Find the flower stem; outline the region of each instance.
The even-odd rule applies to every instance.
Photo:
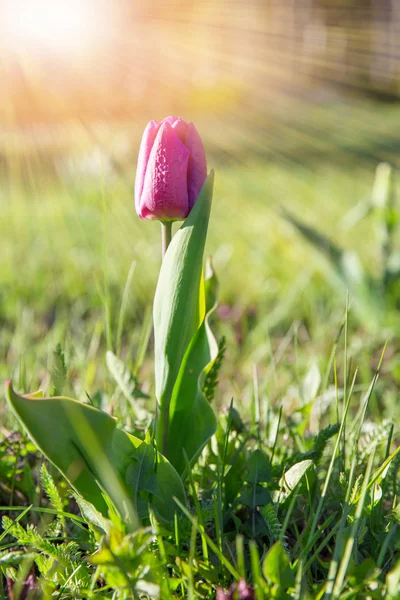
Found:
[[[162,248],[162,258],[164,258],[166,252],[169,245],[171,241],[172,235],[172,222],[161,222],[161,226]]]

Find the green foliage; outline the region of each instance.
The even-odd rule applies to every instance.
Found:
[[[136,379],[126,366],[124,362],[120,359],[111,351],[107,351],[106,356],[106,361],[108,369],[118,385],[121,391],[129,402],[131,403],[133,409],[135,409],[134,398],[148,398],[148,396],[142,392],[138,388]]]
[[[264,559],[263,564],[263,572],[265,579],[270,581],[277,586],[284,589],[292,588],[294,587],[295,579],[294,573],[292,569],[287,555],[282,545],[277,541],[270,549]]]
[[[49,473],[45,464],[43,463],[40,470],[40,478],[41,484],[53,508],[57,511],[61,513],[63,512],[64,504],[58,489],[55,483],[53,477]]]
[[[313,443],[313,448],[310,454],[310,458],[312,458],[314,462],[318,464],[322,457],[326,446],[328,442],[332,437],[338,433],[339,429],[339,423],[329,425],[318,433]]]
[[[365,170],[323,166],[311,172],[292,164],[290,169],[263,161],[248,172],[239,165],[218,169],[217,228],[212,228],[210,245],[223,275],[221,319],[216,328],[218,339],[225,338],[224,370],[220,371],[221,351],[201,383],[204,396],[219,407],[218,428],[185,480],[186,497],[173,504],[174,520],[163,520],[154,503],[170,494],[170,470],[160,468],[157,451],[145,433],[139,411],[138,386],[152,396],[151,330],[145,316],[159,263],[156,226],[136,222],[132,212],[130,187],[115,181],[109,189],[112,202],[100,214],[97,181],[81,194],[54,183],[54,191],[44,186],[40,214],[32,197],[14,190],[11,202],[5,202],[0,254],[7,257],[0,276],[1,350],[0,370],[4,378],[11,376],[21,389],[41,387],[52,392],[58,377],[48,378],[48,364],[61,367],[58,384],[84,401],[87,393],[133,437],[115,432],[114,450],[119,457],[134,448],[124,474],[128,495],[145,521],[133,532],[107,503],[104,515],[77,493],[51,466],[41,467],[43,459],[6,406],[0,403],[0,512],[7,517],[0,532],[0,597],[47,599],[214,599],[219,586],[232,598],[243,581],[258,600],[399,599],[400,513],[398,504],[399,486],[398,421],[399,346],[395,330],[369,403],[365,399],[387,332],[374,327],[375,315],[370,316],[369,330],[349,322],[349,335],[343,344],[341,320],[344,293],[336,278],[331,288],[325,284],[331,273],[270,210],[274,197],[283,198],[290,213],[307,212],[341,251],[346,245],[350,219],[339,221],[347,209],[368,190],[369,178]],[[363,201],[363,216],[353,223],[349,242],[376,281],[382,279],[381,255],[370,242],[377,224],[379,236],[384,233],[381,209]],[[120,323],[118,300],[133,254],[137,262],[134,291],[123,309],[124,331],[117,335],[113,329]],[[107,371],[105,331],[108,326],[117,342],[117,375]],[[68,340],[68,370],[63,369],[52,352],[57,340]],[[57,451],[59,415],[41,424]],[[388,263],[393,295],[396,289],[395,252]],[[98,421],[92,423],[97,438],[108,438]],[[390,300],[385,317],[397,317]],[[389,227],[394,251],[398,231]],[[250,193],[261,200],[245,205]],[[350,385],[357,364],[359,368],[354,387]],[[104,254],[108,261],[107,279],[104,274]],[[99,236],[103,216],[106,232]],[[381,190],[387,189],[384,169]],[[89,469],[85,483],[95,478]],[[105,311],[103,293],[110,298]],[[388,224],[396,221],[393,210]],[[21,245],[15,246],[16,230]]]
[[[7,389],[7,398],[11,408],[42,452],[53,462],[74,488],[85,500],[91,502],[98,511],[104,515],[108,514],[107,504],[103,494],[105,490],[125,521],[131,528],[137,526],[137,517],[128,486],[133,480],[126,481],[127,468],[142,455],[141,447],[147,443],[116,428],[116,421],[105,413],[92,407],[67,398],[35,398],[16,394],[9,383]],[[173,468],[164,457],[158,453],[152,462],[156,471],[160,494],[153,497],[154,508],[163,518],[172,519],[175,511],[173,496],[183,499],[184,493],[181,481]],[[149,484],[141,476],[140,489],[145,491]]]
[[[34,561],[42,578],[44,591],[50,595],[52,591],[68,588],[69,593],[74,593],[77,597],[81,597],[81,592],[89,588],[91,579],[87,563],[83,560],[79,546],[75,541],[55,544],[39,533],[35,526],[30,524],[25,528],[7,517],[3,517],[2,522],[3,528],[14,538],[16,545],[26,547],[31,551],[24,557],[18,552],[3,554],[0,560],[13,565],[20,565],[20,572],[24,573],[22,568],[28,563]]]
[[[386,163],[380,163],[377,168],[372,194],[365,200],[352,209],[343,219],[346,228],[353,227],[372,213],[375,213],[379,221],[379,236],[380,271],[377,277],[371,273],[365,274],[360,259],[355,253],[342,249],[332,240],[314,228],[304,223],[284,208],[281,213],[317,251],[326,257],[331,264],[337,277],[350,292],[355,302],[355,306],[364,325],[373,328],[379,327],[383,323],[387,322],[386,314],[388,310],[397,308],[400,300],[397,278],[400,270],[394,265],[398,262],[394,244],[395,229],[398,223],[398,209],[395,204],[395,191],[393,171],[391,166]]]
[[[67,368],[64,353],[62,349],[61,344],[57,344],[57,345],[53,353],[53,362],[51,372],[51,377],[53,384],[53,389],[52,396],[59,396],[63,393],[67,378]]]
[[[205,296],[206,312],[203,321],[192,339],[183,358],[179,372],[173,389],[169,409],[168,435],[173,441],[168,452],[169,459],[181,475],[187,467],[185,456],[186,455],[190,465],[197,458],[205,445],[215,431],[217,426],[216,418],[213,410],[203,391],[206,375],[213,366],[218,354],[218,347],[209,325],[209,318],[216,306],[217,300],[216,296],[217,288],[214,281],[215,277],[213,273],[205,282]]]
[[[90,562],[98,568],[106,583],[118,598],[126,600],[138,597],[143,598],[168,598],[168,583],[163,571],[161,560],[153,551],[154,537],[151,529],[143,529],[129,535],[123,535],[118,529],[113,528],[107,538],[103,538],[98,549],[90,558]]]
[[[14,519],[3,518],[4,535],[0,542],[0,570],[14,582],[14,588],[31,576],[34,562],[36,576],[32,581],[39,598],[60,594],[60,598],[111,598],[184,599],[192,595],[214,600],[218,586],[238,592],[246,586],[259,599],[297,600],[301,598],[320,600],[323,594],[335,599],[352,595],[358,598],[397,598],[397,565],[400,549],[397,509],[391,509],[397,493],[392,480],[397,477],[396,452],[387,455],[386,445],[381,443],[382,434],[369,429],[363,434],[362,419],[356,417],[352,433],[347,411],[341,411],[340,423],[329,424],[304,438],[299,452],[299,435],[308,429],[314,417],[308,410],[301,410],[290,423],[281,423],[273,450],[264,436],[267,414],[252,426],[239,414],[243,427],[232,427],[232,416],[221,416],[215,444],[209,444],[204,455],[189,472],[188,485],[192,501],[188,506],[177,500],[175,522],[160,521],[154,510],[150,508],[150,527],[141,526],[134,531],[111,510],[108,520],[90,504],[78,497],[82,521],[75,521],[70,508],[70,496],[61,492],[59,483],[43,465],[40,469],[44,503],[53,508],[36,524],[32,524],[32,511]],[[143,515],[164,493],[155,449],[148,438],[138,444],[126,472],[126,484],[134,504]],[[345,448],[341,443],[346,430],[350,436],[358,432],[358,440]],[[272,422],[279,416],[279,411],[270,406],[267,419]],[[370,442],[374,449],[365,455],[364,447]],[[63,518],[63,531],[59,526]]]
[[[266,505],[259,508],[261,514],[264,520],[267,527],[269,541],[271,545],[272,545],[279,540],[283,543],[285,543],[285,539],[282,530],[282,525],[277,516],[276,511],[276,507],[271,503]]]
[[[215,299],[210,304],[206,297],[203,278],[203,256],[211,207],[214,176],[211,172],[190,214],[173,238],[164,258],[158,280],[153,310],[155,341],[155,374],[156,394],[159,406],[156,424],[156,438],[159,447],[181,474],[185,468],[184,451],[190,462],[194,460],[216,429],[216,418],[202,391],[205,370],[210,368],[217,355],[218,349],[208,323],[208,317],[215,305]]]
[[[61,530],[65,530],[65,520],[63,515],[65,502],[62,498],[53,478],[49,473],[44,462],[40,469],[40,481],[44,491],[49,500],[51,506],[54,508],[57,513],[57,521],[55,530],[54,530],[57,535]]]
[[[218,379],[220,371],[222,366],[225,353],[226,349],[226,341],[224,337],[222,337],[218,345],[218,353],[215,360],[205,377],[203,387],[203,393],[205,397],[210,403],[214,400],[216,391],[218,384]]]

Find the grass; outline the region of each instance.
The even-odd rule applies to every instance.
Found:
[[[343,247],[357,252],[363,265],[376,275],[380,268],[379,218],[372,214],[350,231],[341,226],[344,214],[370,194],[374,178],[372,133],[377,122],[372,112],[369,137],[360,124],[358,135],[347,140],[331,130],[334,116],[320,108],[314,117],[315,127],[325,120],[328,134],[323,143],[336,148],[341,157],[362,147],[369,152],[358,161],[299,161],[300,124],[284,148],[275,143],[275,161],[254,152],[246,160],[234,159],[237,132],[231,127],[223,145],[217,129],[207,133],[217,177],[208,245],[220,283],[220,307],[212,325],[219,340],[226,339],[214,400],[219,416],[218,430],[186,482],[188,505],[178,505],[174,524],[159,522],[154,515],[136,532],[128,534],[117,516],[108,522],[72,494],[57,472],[40,456],[0,399],[0,502],[4,525],[0,535],[0,597],[28,598],[215,598],[218,585],[232,594],[242,578],[255,598],[339,599],[400,598],[398,471],[397,390],[400,376],[395,306],[382,326],[362,319],[347,291],[324,257],[318,254],[281,215],[281,205]],[[134,175],[133,159],[110,165],[106,154],[75,141],[74,152],[50,161],[26,159],[18,147],[2,180],[0,235],[1,272],[0,277],[0,381],[11,378],[18,390],[55,392],[92,402],[118,418],[121,427],[141,437],[154,409],[151,321],[151,304],[160,261],[158,224],[140,222],[134,213],[132,194]],[[105,357],[110,349],[121,359],[128,378],[121,380]],[[132,373],[150,400],[131,400],[128,373]],[[389,136],[394,112],[392,107],[383,115],[383,128]]]

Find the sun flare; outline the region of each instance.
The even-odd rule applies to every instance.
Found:
[[[98,25],[98,16],[95,10],[95,4],[87,0],[5,0],[3,22],[9,47],[30,52],[57,53],[65,54],[76,53],[84,53],[95,44]]]

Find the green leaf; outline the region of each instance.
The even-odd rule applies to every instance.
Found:
[[[292,493],[305,475],[312,469],[314,464],[312,460],[308,459],[295,464],[291,467],[283,476],[280,481],[280,497],[281,501],[286,500]]]
[[[315,364],[313,364],[306,375],[303,381],[300,390],[300,394],[304,404],[314,401],[317,395],[319,388],[321,384],[321,375],[318,366]]]
[[[361,562],[360,564],[352,563],[349,569],[348,576],[352,586],[361,585],[365,585],[368,581],[375,580],[379,576],[380,572],[373,558],[369,557]]]
[[[126,474],[129,466],[140,458],[142,440],[117,429],[115,419],[100,410],[68,398],[45,398],[39,399],[15,394],[10,382],[6,389],[7,398],[12,410],[44,455],[59,469],[79,495],[92,504],[102,514],[107,516],[108,508],[104,491],[108,494],[123,519],[131,529],[138,524],[131,491],[126,482]],[[153,508],[160,517],[167,520],[173,519],[175,508],[174,496],[185,499],[182,482],[174,469],[163,456],[157,453],[156,467],[160,498],[153,497]]]
[[[242,489],[236,501],[237,504],[242,504],[250,508],[254,509],[258,507],[267,505],[272,502],[271,494],[268,489],[264,488],[260,486],[256,486],[256,487],[252,489],[247,487]]]
[[[156,394],[159,405],[159,414],[157,420],[156,435],[158,446],[168,458],[177,444],[176,439],[168,448],[170,405],[175,384],[181,369],[181,364],[185,356],[188,363],[188,345],[199,346],[193,340],[205,316],[205,303],[202,282],[203,257],[211,206],[214,175],[211,171],[191,212],[175,235],[165,255],[159,276],[154,302],[153,312],[155,343],[155,372]],[[191,423],[191,430],[196,428]],[[199,413],[195,410],[194,417]],[[203,332],[199,337],[205,337]],[[195,397],[191,402],[197,402]]]
[[[255,485],[260,482],[267,482],[271,481],[271,468],[269,459],[266,453],[262,451],[257,449],[252,453],[248,462],[248,474],[245,480]]]
[[[183,359],[176,383],[173,389],[169,414],[169,439],[173,441],[168,447],[168,458],[181,476],[185,471],[187,464],[185,458],[185,452],[190,464],[196,459],[211,436],[216,432],[217,422],[213,409],[203,393],[204,382],[218,355],[218,345],[211,331],[208,320],[217,303],[217,294],[218,288],[215,273],[211,270],[205,283],[205,298],[208,311],[200,327],[195,334]]]
[[[92,504],[84,499],[79,494],[74,494],[75,499],[85,520],[96,530],[98,530],[102,533],[109,533],[112,526],[112,522],[99,512],[95,508]]]
[[[133,461],[128,467],[126,476],[127,482],[130,485],[134,488],[135,500],[135,504],[137,504],[137,498],[139,491],[144,490],[150,493],[157,495],[159,494],[157,476],[154,469],[155,463],[155,449],[150,445],[143,442],[138,448]]]
[[[263,574],[265,578],[273,583],[286,589],[294,586],[295,580],[295,576],[290,564],[289,559],[281,543],[277,541],[270,549],[264,559],[263,564]]]

